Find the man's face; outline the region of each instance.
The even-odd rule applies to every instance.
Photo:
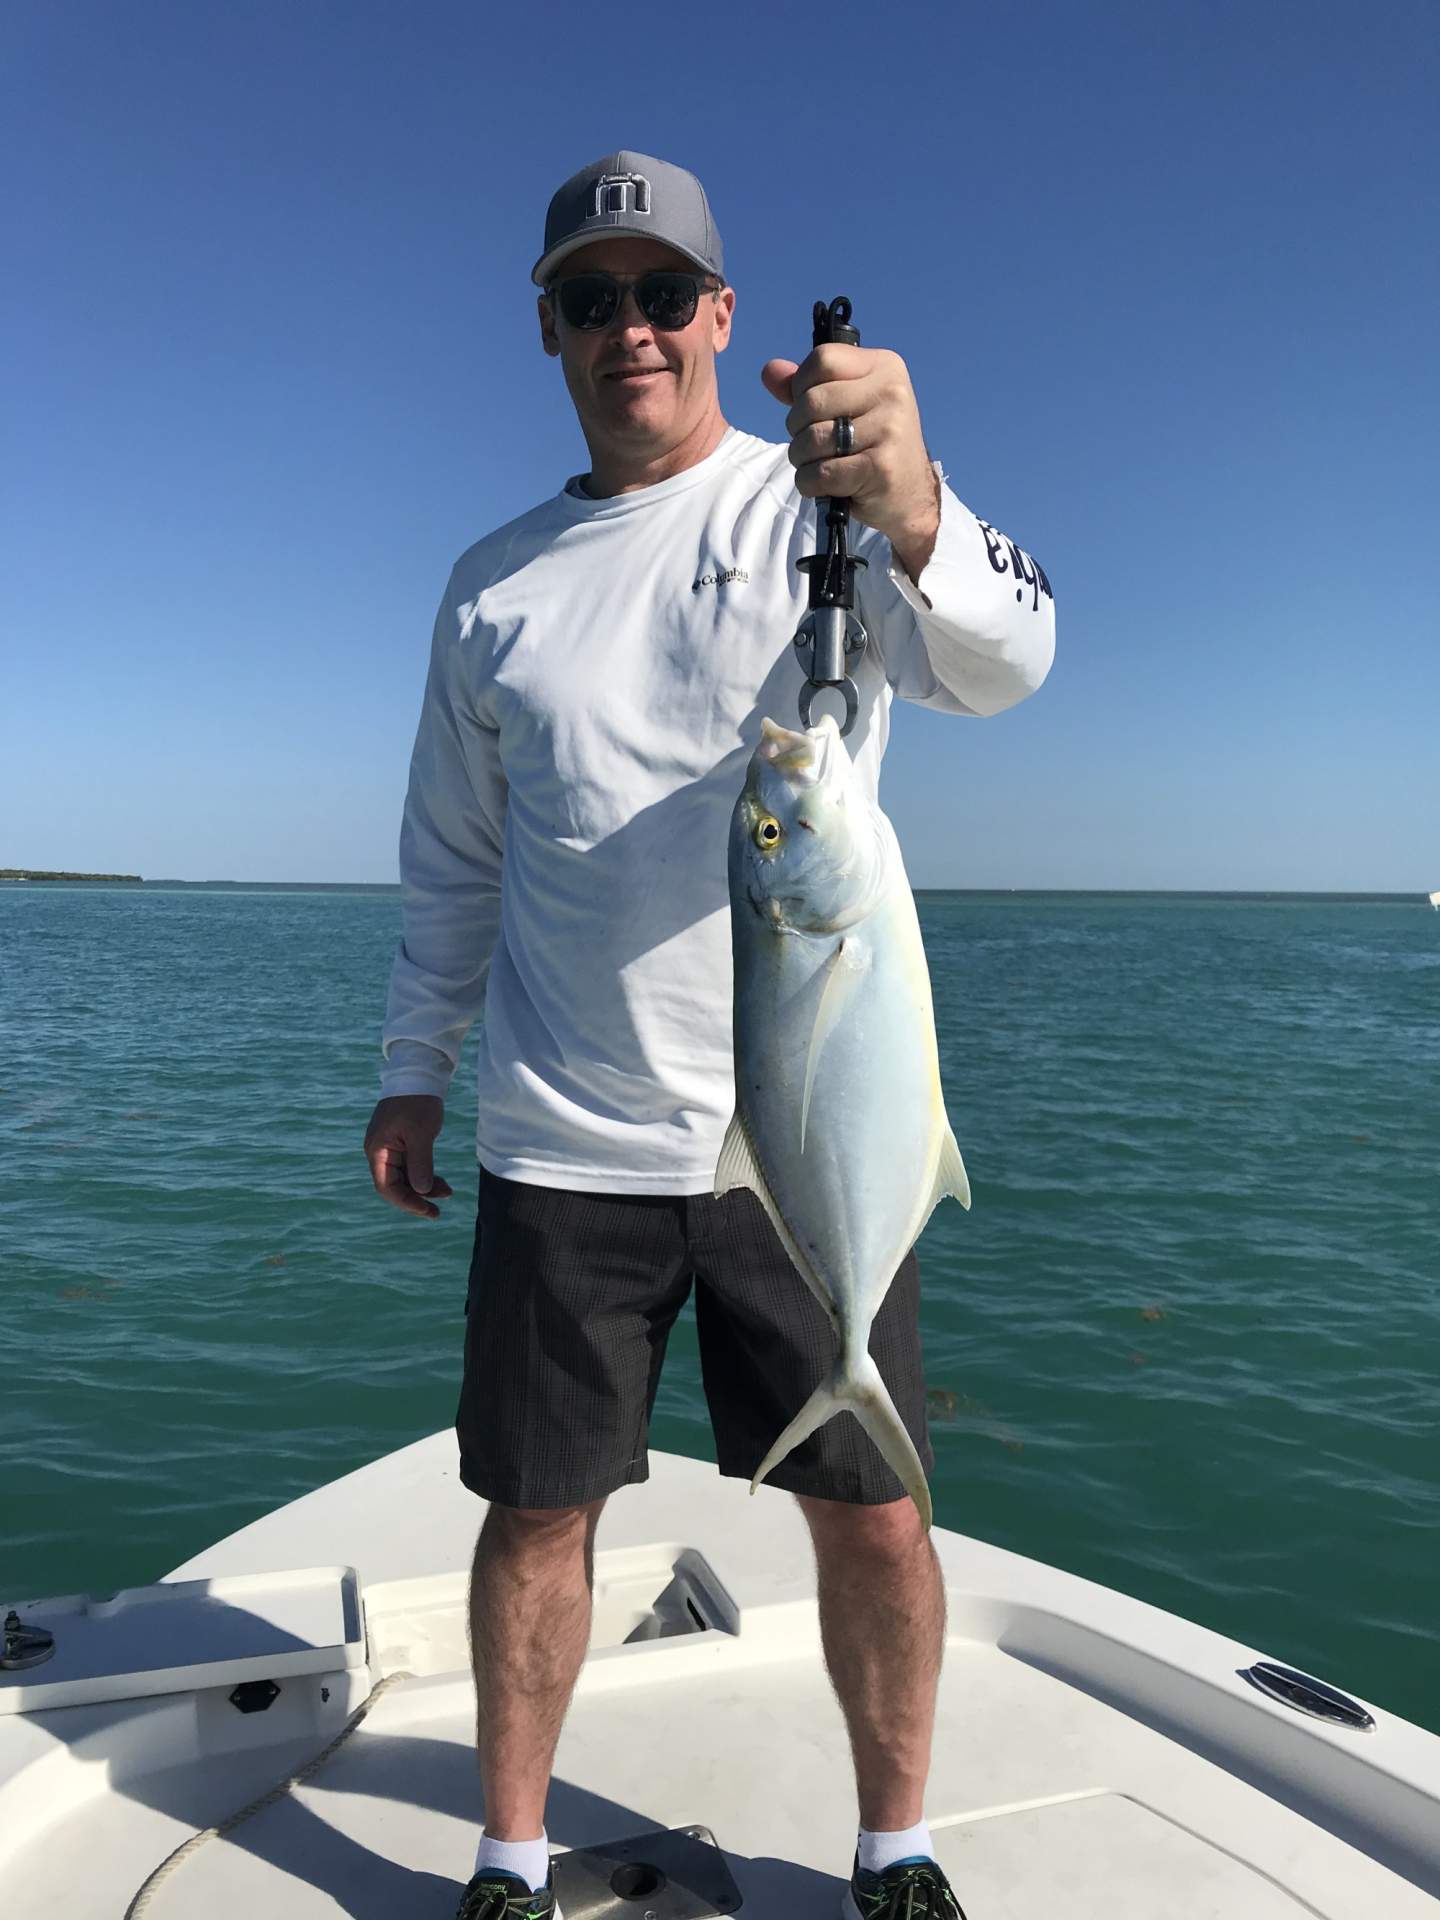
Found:
[[[626,452],[663,451],[682,442],[714,402],[715,387],[714,356],[728,345],[734,302],[734,289],[706,290],[703,283],[696,314],[685,329],[673,332],[652,326],[640,313],[632,289],[626,287],[623,302],[607,326],[594,332],[573,329],[547,297],[539,298],[543,350],[561,359],[567,386],[590,444]],[[556,278],[598,269],[622,277],[660,268],[702,273],[686,256],[661,243],[643,238],[613,237],[579,248],[560,263]]]

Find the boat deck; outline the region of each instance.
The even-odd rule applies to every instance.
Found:
[[[1440,1740],[1378,1709],[1368,1734],[1332,1727],[1267,1698],[1238,1675],[1260,1652],[1054,1569],[955,1534],[936,1532],[951,1608],[928,1809],[939,1855],[971,1920],[1440,1920]],[[270,1711],[237,1714],[227,1684],[0,1718],[0,1907],[13,1919],[119,1917],[148,1874],[194,1831],[225,1818],[323,1749],[383,1675],[398,1675],[314,1775],[177,1863],[143,1907],[145,1920],[303,1920],[342,1913],[360,1920],[450,1920],[472,1864],[481,1812],[466,1634],[465,1583],[482,1504],[459,1486],[449,1431],[412,1445],[265,1517],[170,1573],[167,1583],[297,1568],[355,1568],[363,1600],[369,1665],[285,1676]],[[724,1849],[749,1916],[835,1916],[854,1847],[855,1807],[844,1728],[821,1664],[808,1537],[791,1500],[766,1489],[754,1498],[704,1464],[654,1455],[650,1484],[615,1495],[600,1526],[594,1642],[561,1743],[546,1824],[556,1848],[587,1846],[658,1826],[708,1825]]]

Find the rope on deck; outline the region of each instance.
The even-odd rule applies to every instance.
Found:
[[[126,1909],[124,1920],[137,1920],[145,1912],[163,1880],[175,1871],[185,1859],[207,1841],[229,1831],[315,1773],[356,1728],[385,1691],[397,1682],[415,1678],[408,1670],[397,1670],[380,1681],[327,1746],[298,1770],[217,1824],[193,1835],[172,1852],[146,1879]]]

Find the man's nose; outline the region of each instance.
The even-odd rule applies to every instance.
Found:
[[[624,285],[620,291],[620,297],[616,310],[609,323],[611,327],[619,326],[622,330],[631,325],[639,325],[648,329],[651,323],[647,320],[638,304],[638,289],[633,285]],[[634,307],[634,319],[630,319],[627,313],[627,307]]]

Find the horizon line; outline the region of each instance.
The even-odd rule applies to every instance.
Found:
[[[1244,887],[1145,887],[1110,885],[1070,886],[972,886],[954,884],[912,886],[913,894],[953,893],[1004,898],[1014,895],[1088,895],[1289,898],[1415,899],[1429,903],[1431,890],[1419,886],[1413,889]],[[232,888],[238,890],[401,891],[401,881],[240,880],[229,878],[185,879],[177,877],[84,876],[76,872],[63,879],[35,878],[14,869],[0,879],[0,886],[36,885],[41,886]]]

